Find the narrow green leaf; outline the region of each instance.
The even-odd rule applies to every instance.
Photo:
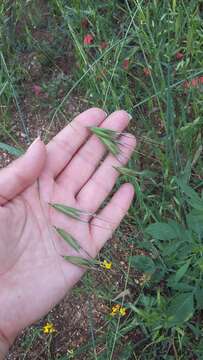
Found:
[[[19,157],[24,154],[24,151],[22,149],[11,146],[4,143],[0,142],[0,150],[5,151],[11,155],[16,156],[14,157]]]
[[[55,227],[55,229],[60,236],[74,249],[75,249],[78,253],[81,248],[81,247],[77,241],[68,233],[63,229]]]

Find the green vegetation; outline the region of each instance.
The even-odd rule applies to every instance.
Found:
[[[60,119],[66,119],[66,105],[73,94],[83,99],[87,107],[96,106],[104,108],[108,113],[121,108],[126,110],[133,116],[129,130],[136,135],[138,142],[136,150],[127,168],[117,168],[121,175],[116,186],[127,180],[134,185],[136,196],[128,216],[116,234],[119,251],[116,257],[110,242],[103,251],[102,256],[112,260],[112,268],[107,271],[103,280],[97,281],[91,271],[84,276],[82,288],[73,289],[75,296],[82,292],[88,295],[92,292],[99,302],[109,307],[109,313],[103,314],[103,332],[94,328],[93,310],[90,303],[89,320],[89,342],[85,343],[70,353],[60,354],[59,360],[86,358],[102,360],[203,359],[203,336],[202,321],[203,299],[203,186],[202,130],[203,119],[203,2],[198,0],[174,1],[113,0],[109,1],[91,0],[51,0],[46,7],[46,17],[38,9],[40,1],[32,0],[22,4],[20,0],[11,5],[10,1],[3,0],[0,6],[0,133],[2,142],[15,147],[19,140],[12,128],[12,115],[16,112],[21,129],[29,140],[29,131],[23,113],[23,99],[27,97],[25,83],[37,84],[43,94],[48,93],[48,98],[37,96],[41,109],[50,109],[46,128],[51,130]],[[24,54],[34,53],[41,77],[31,74],[19,60]],[[35,338],[40,336],[39,330],[31,329],[22,345],[28,359],[30,342],[34,347]],[[68,48],[72,53],[71,73],[62,72],[58,61],[66,56]],[[126,315],[110,316],[111,309],[114,304],[119,304],[126,309]],[[36,28],[49,34],[47,39],[36,40]],[[48,339],[46,359],[54,359]],[[2,150],[14,151],[12,149],[0,143]],[[46,76],[55,71],[61,76]],[[54,342],[54,334],[50,339]]]

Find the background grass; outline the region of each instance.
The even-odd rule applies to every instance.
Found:
[[[39,0],[9,2],[5,0],[0,4],[0,113],[1,117],[0,132],[2,142],[25,147],[37,130],[34,126],[36,112],[43,115],[46,111],[45,123],[40,128],[40,120],[37,124],[46,140],[67,122],[67,103],[74,103],[74,109],[96,106],[104,108],[109,113],[121,107],[132,114],[130,129],[138,138],[138,145],[128,167],[138,172],[136,176],[122,175],[117,183],[116,187],[126,180],[131,181],[135,188],[136,196],[128,216],[116,234],[116,241],[107,245],[102,254],[113,261],[113,270],[99,276],[89,272],[82,280],[83,286],[74,289],[73,293],[77,298],[83,293],[88,300],[88,321],[89,337],[87,342],[75,347],[73,354],[60,352],[56,355],[53,349],[54,337],[44,340],[44,359],[80,359],[203,359],[202,311],[203,307],[202,261],[203,243],[203,202],[201,194],[203,181],[202,146],[203,102],[203,2],[195,0],[187,1],[143,1],[139,0],[123,1],[52,0],[47,3]],[[35,327],[28,330],[21,345],[21,358],[32,359],[30,347],[35,347],[36,339],[41,338],[40,327]],[[89,296],[90,292],[99,304],[104,304],[108,310],[101,312],[103,326],[96,328],[94,316],[94,304]],[[109,315],[111,306],[118,302],[127,309],[127,315],[123,317]],[[90,33],[93,39],[90,45],[84,45],[84,37]],[[40,86],[40,96],[36,96],[33,85]]]

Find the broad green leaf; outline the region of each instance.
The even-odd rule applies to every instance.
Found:
[[[188,199],[188,203],[194,208],[197,210],[203,211],[203,199],[200,198],[198,193],[191,187],[189,186],[179,179],[177,182],[183,192],[187,195]]]
[[[197,304],[197,308],[201,310],[203,310],[203,288],[198,288],[195,293],[195,296]]]
[[[194,312],[194,304],[193,293],[182,293],[173,298],[170,304],[167,312],[168,318],[168,322],[169,326],[181,325],[183,323],[191,318]]]
[[[151,274],[155,272],[156,268],[156,267],[153,260],[148,256],[142,255],[135,255],[137,256],[132,256],[130,259],[131,266],[135,267],[138,271],[146,273],[150,273]]]
[[[166,271],[166,269],[162,266],[163,267],[159,266],[158,266],[157,265],[156,270],[153,274],[151,278],[151,281],[154,283],[159,283],[161,279],[163,279],[165,275]]]
[[[81,248],[81,247],[77,241],[68,233],[63,229],[55,227],[55,229],[60,236],[74,249],[75,249],[78,253]]]
[[[187,262],[179,268],[175,274],[176,275],[172,275],[169,279],[169,283],[170,282],[176,283],[180,281],[187,271],[190,264],[190,261]]]
[[[161,243],[162,245],[162,247],[160,248],[160,245],[159,247],[161,250],[162,254],[162,256],[167,257],[169,257],[177,253],[177,250],[182,246],[183,242],[184,241],[172,241],[169,243]]]
[[[19,157],[24,154],[24,151],[22,149],[11,146],[4,143],[0,142],[0,150],[5,151],[12,155],[16,157]]]
[[[168,287],[174,290],[178,290],[180,292],[187,292],[185,291],[192,292],[194,290],[194,286],[190,285],[189,284],[184,282],[180,282],[176,283],[172,281],[168,281],[167,284]]]
[[[182,225],[178,223],[174,220],[169,219],[168,223],[173,229],[174,233],[176,233],[176,238],[183,239],[184,239],[185,242],[187,240],[186,233],[185,235],[186,230]]]
[[[149,295],[145,296],[147,295],[141,294],[139,299],[139,303],[143,305],[148,308],[150,307],[150,308],[156,305],[157,302],[156,297]]]
[[[181,267],[179,268],[174,277],[174,281],[177,282],[179,282],[185,274],[187,271],[190,264],[190,261],[189,261]]]
[[[199,235],[199,237],[201,237],[203,233],[203,211],[193,210],[186,216],[188,227]]]
[[[161,240],[169,240],[173,239],[177,237],[177,232],[174,228],[174,227],[167,223],[162,222],[158,222],[150,225],[146,228],[146,232],[156,239]]]

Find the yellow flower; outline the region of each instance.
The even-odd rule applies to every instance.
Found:
[[[119,313],[120,313],[121,316],[125,316],[126,314],[126,308],[123,307],[119,304],[117,304],[112,307],[110,315],[113,316],[114,316]]]
[[[126,314],[126,309],[124,307],[120,307],[119,312],[121,316],[125,316]]]
[[[112,316],[116,315],[119,311],[121,306],[119,305],[121,304],[117,304],[113,306],[110,314]]]
[[[44,325],[43,330],[44,333],[47,334],[52,333],[57,331],[55,329],[53,323],[46,323],[46,325]]]
[[[100,264],[101,267],[106,269],[109,270],[112,268],[112,262],[108,262],[107,260],[104,260],[102,264],[101,262],[101,266]]]

